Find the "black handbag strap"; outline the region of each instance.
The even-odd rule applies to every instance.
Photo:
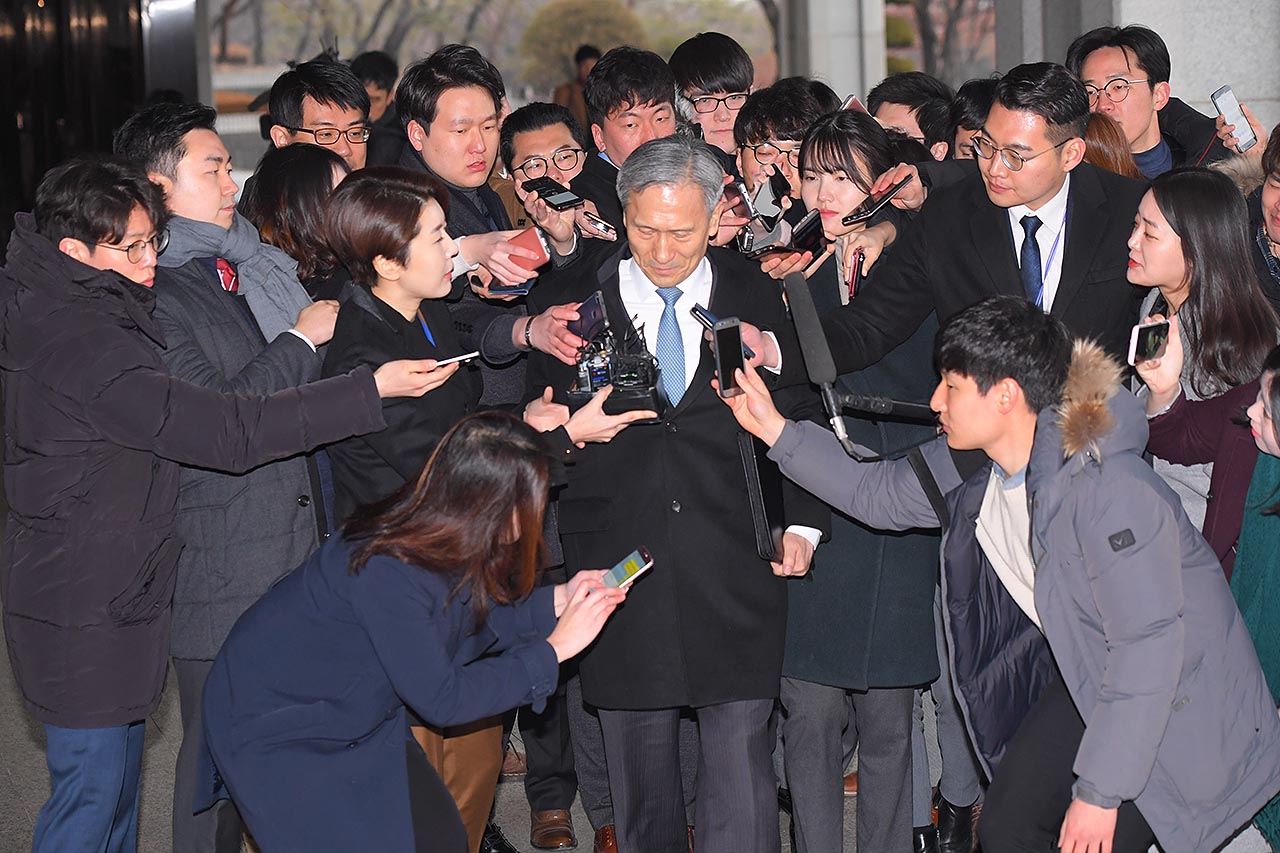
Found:
[[[942,529],[948,529],[950,521],[948,506],[942,493],[919,448],[913,448],[906,456],[938,519]]]

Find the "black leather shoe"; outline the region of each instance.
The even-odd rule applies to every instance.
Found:
[[[938,853],[972,853],[974,839],[973,832],[974,805],[960,807],[952,804],[939,795],[937,806],[937,823]]]
[[[913,827],[913,853],[938,853],[938,836],[936,828],[932,826],[925,827]]]
[[[491,820],[486,825],[479,848],[480,853],[519,853],[518,849],[513,846],[505,837],[499,826]]]

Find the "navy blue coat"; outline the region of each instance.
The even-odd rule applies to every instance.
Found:
[[[405,755],[409,735],[406,704],[433,726],[459,725],[530,703],[539,711],[558,682],[558,663],[546,639],[554,626],[553,587],[538,588],[525,603],[491,609],[486,623],[474,632],[469,598],[464,592],[450,598],[453,578],[384,556],[373,557],[359,574],[349,572],[351,545],[336,535],[301,566],[286,576],[240,618],[215,661],[204,690],[206,791],[198,809],[229,793],[265,853],[414,849]]]

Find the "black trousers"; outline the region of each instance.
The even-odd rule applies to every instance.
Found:
[[[1045,691],[1031,710],[1013,738],[988,790],[977,831],[984,853],[1046,853],[1057,850],[1057,841],[1066,812],[1072,800],[1071,790],[1075,780],[1072,768],[1086,727],[1059,675]],[[1154,835],[1133,802],[1123,802],[1119,808],[1112,849],[1114,853],[1144,853],[1154,841]]]

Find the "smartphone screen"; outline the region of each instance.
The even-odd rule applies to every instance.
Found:
[[[1225,85],[1213,92],[1211,98],[1216,110],[1224,117],[1226,123],[1234,125],[1233,135],[1238,142],[1237,150],[1242,153],[1252,148],[1257,143],[1257,138],[1249,124],[1232,89],[1229,85]]]
[[[1144,362],[1162,358],[1166,353],[1170,329],[1170,323],[1165,320],[1151,323],[1135,325],[1131,334],[1129,358],[1129,365],[1135,365]]]
[[[715,343],[716,370],[720,397],[725,398],[735,396],[743,393],[737,382],[735,371],[743,368],[743,353],[740,322],[737,318],[729,318],[716,323],[713,332]]]
[[[608,587],[625,587],[635,580],[642,573],[652,567],[653,563],[652,557],[646,549],[642,547],[632,552],[610,570],[603,575],[602,580],[603,584]]]
[[[581,303],[578,309],[579,319],[575,321],[570,321],[567,325],[568,330],[585,341],[590,342],[609,326],[604,306],[602,291],[597,291],[590,297]]]

